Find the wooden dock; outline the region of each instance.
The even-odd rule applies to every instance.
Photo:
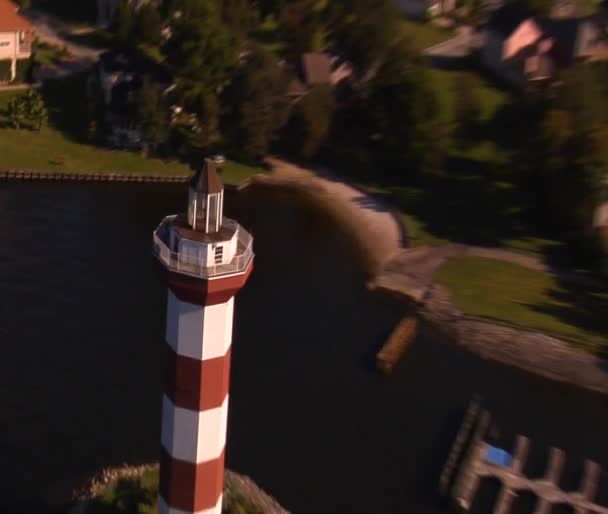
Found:
[[[398,324],[388,339],[376,356],[376,363],[377,369],[385,374],[390,374],[396,365],[402,358],[406,351],[416,338],[418,327],[418,320],[415,316],[411,315],[402,319]]]
[[[577,514],[608,514],[608,508],[593,502],[599,480],[601,469],[598,464],[590,460],[585,460],[583,474],[578,490],[566,492],[558,486],[566,456],[562,449],[551,447],[544,477],[537,479],[530,479],[522,473],[527,459],[530,443],[529,439],[521,435],[517,436],[510,465],[502,466],[485,459],[489,445],[484,438],[488,425],[488,419],[481,416],[477,423],[476,433],[471,442],[467,456],[464,460],[452,492],[453,499],[465,512],[470,509],[481,480],[487,477],[497,478],[501,483],[501,488],[494,506],[493,514],[509,514],[514,499],[521,493],[532,492],[538,499],[534,514],[548,514],[554,504],[569,504]]]

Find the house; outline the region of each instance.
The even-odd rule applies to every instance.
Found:
[[[456,0],[397,0],[397,7],[400,12],[408,17],[419,18],[433,17],[447,14],[455,9],[456,5]]]
[[[528,13],[519,2],[509,2],[492,13],[484,29],[484,42],[480,51],[481,63],[490,71],[512,83],[521,85],[531,80],[553,81],[558,77],[559,71],[580,60],[608,59],[608,41],[597,17],[552,19],[541,20]]]
[[[142,140],[136,116],[136,98],[145,77],[166,92],[173,85],[173,77],[164,66],[151,61],[144,56],[134,51],[131,52],[112,50],[101,54],[95,71],[90,78],[89,87],[90,94],[97,91],[104,108],[104,123],[108,142],[115,146],[131,148],[137,148],[141,146]]]
[[[31,51],[33,36],[33,28],[29,21],[18,13],[18,7],[9,0],[0,0],[0,63],[4,61],[8,68],[6,74],[0,67],[0,82],[14,80],[17,74],[17,62],[20,60],[29,59],[31,55]]]
[[[313,87],[319,85],[327,85],[333,88],[350,77],[352,73],[350,66],[346,63],[342,62],[336,57],[326,53],[310,52],[302,55],[299,63],[289,69],[291,77],[288,87],[287,95],[291,98],[296,101],[306,94]]]

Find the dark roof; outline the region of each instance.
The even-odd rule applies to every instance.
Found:
[[[180,236],[180,237],[194,241],[205,243],[214,243],[231,240],[236,230],[236,226],[220,226],[220,230],[218,232],[206,233],[194,230],[188,224],[186,216],[181,215],[177,217],[173,223],[176,231]]]
[[[305,53],[302,57],[302,65],[304,78],[307,85],[330,84],[331,82],[331,59],[327,54],[319,53]]]
[[[112,73],[118,72],[131,73],[148,76],[156,81],[164,83],[170,83],[173,81],[172,76],[166,67],[154,61],[137,51],[130,51],[110,50],[101,54],[99,59],[105,71]]]
[[[488,28],[506,36],[510,35],[523,21],[533,16],[530,10],[520,1],[515,1],[507,2],[501,7],[492,12],[487,24]]]
[[[192,178],[190,182],[190,187],[194,189],[196,192],[210,194],[220,193],[223,189],[223,184],[218,174],[217,173],[215,165],[211,159],[205,158],[202,165]]]

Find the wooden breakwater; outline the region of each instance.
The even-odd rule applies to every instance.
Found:
[[[414,316],[407,316],[401,320],[391,334],[386,342],[376,356],[376,365],[378,370],[385,374],[391,373],[394,368],[414,340],[416,336],[418,328],[418,319]]]
[[[128,182],[151,183],[185,183],[190,179],[190,175],[137,174],[115,173],[75,173],[53,172],[44,172],[13,170],[0,171],[0,180],[38,181],[85,182]]]

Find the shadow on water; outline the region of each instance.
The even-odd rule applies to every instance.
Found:
[[[227,466],[251,476],[294,513],[445,514],[435,496],[438,474],[467,402],[478,391],[506,434],[518,431],[544,444],[576,449],[578,453],[607,464],[608,452],[605,435],[608,407],[604,399],[485,362],[443,342],[421,338],[415,342],[392,378],[382,380],[366,366],[371,350],[379,345],[403,313],[400,303],[372,295],[365,287],[350,244],[325,220],[294,205],[289,198],[262,198],[236,209],[236,198],[226,202],[255,235],[255,271],[236,303]],[[0,283],[6,302],[0,303],[0,330],[4,344],[0,368],[0,496],[13,514],[44,513],[44,505],[62,500],[77,481],[101,466],[156,460],[159,450],[161,380],[165,293],[150,256],[150,233],[164,215],[183,209],[185,188],[156,185],[1,184],[0,189],[0,231],[5,239],[0,247]]]

